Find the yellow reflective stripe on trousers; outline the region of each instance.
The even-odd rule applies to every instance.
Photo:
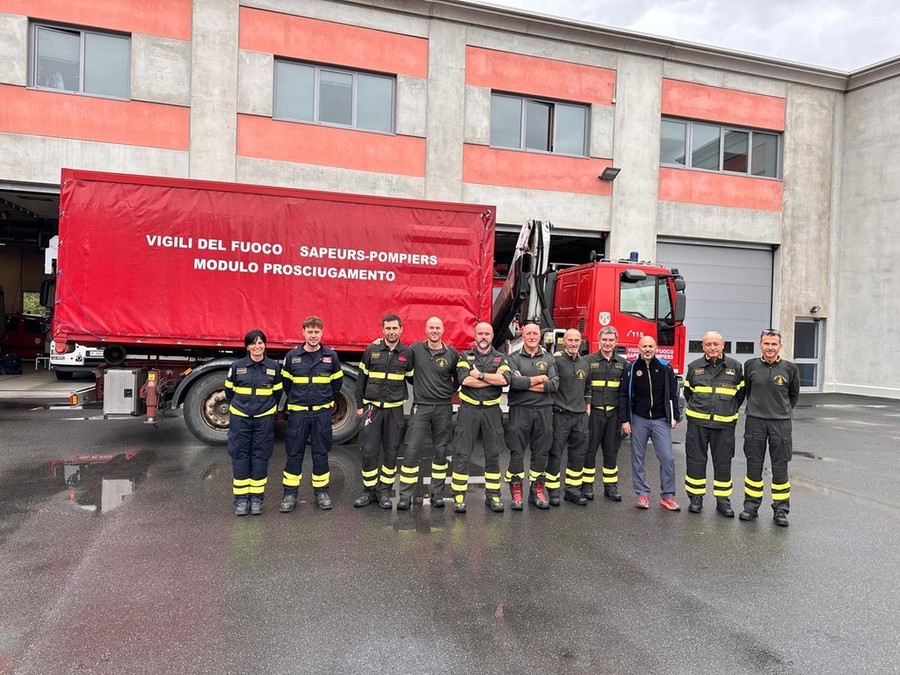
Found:
[[[479,406],[491,406],[500,404],[501,399],[500,397],[484,401],[480,401],[460,392],[459,396],[460,400],[472,405]]]
[[[332,408],[333,404],[333,401],[324,404],[313,406],[305,406],[294,404],[288,404],[287,408],[290,411],[315,411]]]
[[[249,415],[239,410],[232,404],[229,408],[229,412],[238,416],[248,418],[258,418],[273,415],[277,412],[277,404],[272,406],[272,408],[262,413],[252,416]]]
[[[732,495],[733,489],[733,484],[731,480],[727,481],[719,481],[713,480],[713,495],[716,497],[728,497]]]
[[[393,402],[388,402],[386,403],[367,399],[363,399],[363,403],[372,405],[379,408],[391,408],[403,406],[405,401]]]
[[[686,475],[685,478],[685,489],[689,494],[702,495],[706,493],[706,482],[705,478],[699,479],[695,479]]]
[[[284,470],[283,475],[283,485],[289,487],[298,487],[301,483],[302,478],[302,474],[292,474]]]
[[[248,490],[250,494],[263,494],[267,480],[266,477],[262,479],[250,479],[250,484]]]
[[[790,499],[790,482],[786,482],[782,484],[772,484],[771,487],[773,501],[784,501]]]
[[[312,476],[312,484],[313,488],[320,488],[327,487],[329,483],[330,475],[330,471],[320,475],[314,474]]]
[[[266,396],[272,395],[274,392],[282,389],[282,385],[280,382],[272,387],[262,388],[240,387],[232,387],[236,394]]]
[[[415,485],[418,479],[419,466],[412,467],[402,466],[400,468],[400,481],[402,484]]]
[[[246,479],[233,479],[233,495],[245,495],[249,494],[250,479],[248,478]]]
[[[761,499],[763,496],[763,487],[764,485],[762,481],[754,481],[748,478],[745,478],[744,487],[744,492],[746,496]]]

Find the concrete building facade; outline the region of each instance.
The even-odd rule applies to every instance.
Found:
[[[577,248],[600,248],[608,258],[627,257],[630,251],[680,267],[689,285],[689,337],[695,341],[707,329],[722,330],[735,357],[752,355],[761,328],[775,326],[783,333],[786,355],[801,362],[807,388],[900,397],[900,362],[895,345],[881,358],[858,362],[858,337],[898,327],[898,277],[891,264],[900,243],[890,218],[900,196],[900,174],[889,158],[900,142],[900,132],[885,113],[900,104],[900,59],[847,74],[455,0],[174,0],[69,3],[63,0],[0,0],[0,201],[15,222],[0,250],[0,281],[7,289],[6,311],[20,310],[18,292],[40,277],[40,240],[16,238],[21,228],[52,234],[52,209],[62,167],[296,187],[389,196],[493,204],[500,224],[511,230],[530,218],[550,221]],[[117,81],[93,75],[91,44],[125,40],[127,60]],[[80,40],[79,71],[73,84],[64,47]],[[347,102],[349,118],[335,121],[325,106],[332,98]],[[610,166],[622,170],[615,180],[597,179]],[[315,108],[309,119],[294,116],[309,103]],[[308,76],[312,94],[297,94]],[[506,109],[523,111],[519,119],[501,114]],[[91,86],[120,88],[97,94]]]

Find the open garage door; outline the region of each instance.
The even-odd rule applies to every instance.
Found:
[[[760,355],[758,346],[760,330],[772,326],[773,249],[716,245],[684,241],[659,241],[657,248],[658,262],[679,269],[687,284],[687,308],[685,322],[687,328],[688,350],[686,363],[702,356],[701,337],[707,330],[716,330],[724,336],[726,353],[742,363],[754,355]]]

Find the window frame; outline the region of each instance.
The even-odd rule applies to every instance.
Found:
[[[491,122],[493,122],[494,98],[499,97],[519,101],[519,146],[498,145],[494,141],[492,133],[488,144],[492,148],[571,157],[590,157],[590,138],[591,108],[590,104],[530,96],[497,90],[491,90]],[[584,114],[584,124],[582,132],[582,153],[576,153],[566,152],[557,150],[557,106],[564,106],[582,110]],[[526,139],[528,132],[528,103],[538,106],[550,107],[550,123],[549,127],[552,138],[548,138],[549,150],[526,146]]]
[[[337,128],[392,135],[396,135],[397,90],[398,86],[397,76],[393,74],[355,69],[351,69],[337,65],[300,61],[276,56],[273,72],[273,98],[272,119],[294,123],[312,124]],[[278,63],[309,68],[313,69],[313,84],[312,99],[313,119],[304,119],[296,117],[289,117],[279,114],[278,107],[279,84]],[[358,116],[359,106],[359,81],[361,76],[383,79],[391,83],[390,110],[390,130],[359,126]],[[349,76],[351,80],[350,124],[321,120],[321,76],[323,72]]]
[[[661,167],[680,168],[736,176],[742,176],[772,180],[782,180],[783,132],[732,125],[726,125],[704,120],[695,120],[664,116],[660,119],[663,124],[667,122],[685,125],[684,144],[682,150],[685,161],[682,165],[676,162],[667,162],[663,160],[662,145],[664,138],[661,130],[660,134],[660,158],[659,162]],[[694,150],[693,146],[695,125],[718,128],[718,169],[712,169],[694,166]],[[753,174],[754,137],[757,134],[773,137],[777,144],[776,151],[775,176]],[[726,137],[729,132],[747,134],[746,171],[736,171],[725,168]]]
[[[109,30],[100,30],[89,27],[35,20],[29,22],[28,69],[28,88],[74,95],[97,97],[113,100],[132,100],[131,94],[132,88],[131,76],[132,58],[132,34]],[[99,92],[85,91],[85,78],[86,66],[85,62],[86,40],[87,35],[118,38],[128,40],[128,60],[125,70],[127,75],[126,96],[119,96]],[[39,84],[39,78],[40,56],[38,50],[39,45],[38,34],[41,29],[49,30],[69,34],[78,34],[79,42],[78,65],[78,90],[60,88]]]

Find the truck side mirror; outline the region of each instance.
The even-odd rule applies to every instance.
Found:
[[[40,289],[40,304],[45,307],[52,309],[55,299],[55,279],[46,279],[42,281]]]
[[[684,321],[686,309],[686,298],[684,290],[676,290],[674,312],[673,318],[676,323],[680,323]]]

